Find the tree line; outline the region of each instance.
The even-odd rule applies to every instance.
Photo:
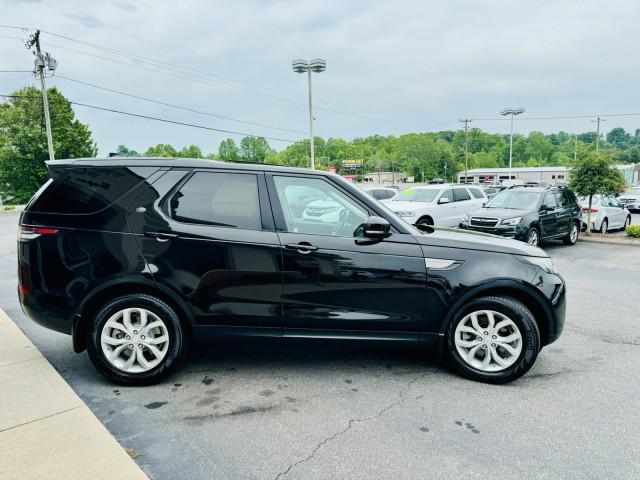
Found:
[[[453,179],[456,172],[464,170],[465,135],[463,131],[447,130],[436,132],[410,133],[397,136],[374,135],[350,140],[315,137],[316,167],[324,169],[334,167],[340,174],[391,170],[413,176],[418,182],[438,178]],[[40,91],[33,87],[26,87],[15,92],[7,102],[0,105],[0,196],[13,198],[15,202],[25,202],[47,178],[44,162],[48,157]],[[277,152],[263,137],[244,137],[238,142],[231,138],[221,141],[217,152],[204,153],[198,145],[190,145],[180,149],[165,143],[149,147],[145,152],[138,152],[123,145],[116,146],[114,153],[121,156],[142,156],[204,158],[225,161],[239,161],[305,167],[309,165],[309,139],[300,140]],[[514,167],[559,166],[571,166],[575,157],[581,159],[595,150],[596,132],[587,132],[576,135],[561,131],[550,134],[535,132],[514,135],[513,150],[513,163]],[[97,148],[89,127],[76,119],[71,105],[55,87],[49,90],[54,144],[57,158],[75,158],[96,156]],[[468,168],[508,167],[509,149],[509,134],[489,133],[474,127],[468,134]],[[614,128],[599,139],[600,151],[616,163],[640,163],[639,128],[632,134],[621,128]],[[342,168],[342,161],[361,160],[364,167],[354,172]]]

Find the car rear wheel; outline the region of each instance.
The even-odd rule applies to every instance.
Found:
[[[568,234],[563,238],[563,241],[565,245],[573,245],[577,242],[579,233],[579,229],[577,224],[576,222],[572,222],[570,226]]]
[[[526,243],[533,246],[539,246],[540,239],[538,230],[534,227],[528,230],[526,237]]]
[[[464,305],[456,314],[447,331],[447,342],[450,361],[454,369],[459,373],[472,380],[497,384],[510,382],[525,374],[534,364],[540,349],[540,333],[536,322],[530,311],[520,302],[509,296],[489,296],[472,300]]]
[[[608,220],[609,219],[605,218],[602,223],[600,228],[600,232],[603,233],[607,233],[608,229]]]
[[[624,224],[623,229],[624,231],[631,223],[631,216],[627,216],[627,217]]]
[[[180,319],[172,308],[160,299],[144,294],[119,297],[105,304],[97,313],[88,334],[87,348],[90,358],[98,370],[111,381],[125,385],[146,385],[159,382],[175,369],[186,352],[186,339]]]

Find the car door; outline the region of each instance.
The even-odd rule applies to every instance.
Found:
[[[357,232],[367,217],[375,211],[330,178],[314,176],[274,174],[267,176],[270,197],[283,254],[284,281],[282,295],[284,330],[285,337],[311,334],[333,336],[367,335],[371,332],[409,332],[414,334],[424,329],[424,313],[426,301],[426,269],[421,249],[412,235],[395,231],[383,241],[373,241],[362,238]],[[340,218],[335,222],[312,222],[296,215],[291,205],[292,199],[290,192],[292,188],[305,188],[312,192],[320,192],[341,206]]]
[[[456,208],[454,195],[452,188],[444,189],[437,200],[436,207],[434,210],[434,224],[437,226],[445,226],[449,227],[453,226],[457,226],[459,222],[456,222]],[[449,200],[445,203],[441,203],[443,199]]]
[[[463,216],[482,206],[482,202],[478,202],[472,197],[467,189],[463,187],[455,187],[453,190],[455,210],[455,217],[453,226],[458,226],[460,223]]]
[[[282,263],[280,244],[274,228],[263,172],[235,172],[226,170],[170,171],[133,202],[129,209],[128,222],[138,241],[147,265],[147,274],[160,284],[172,290],[185,300],[197,324],[203,326],[244,327],[268,327],[269,334],[280,336],[282,327],[280,301],[282,274]]]
[[[556,224],[557,234],[568,233],[571,222],[573,204],[567,192],[561,190],[555,193],[557,206],[556,209]]]
[[[623,227],[626,219],[623,206],[616,198],[612,197],[608,197],[606,198],[608,205],[608,210],[610,213],[610,227],[615,228],[619,228]]]
[[[556,194],[552,192],[546,192],[544,195],[542,205],[540,211],[541,238],[547,238],[555,236],[559,233],[557,222],[557,209],[558,207]]]

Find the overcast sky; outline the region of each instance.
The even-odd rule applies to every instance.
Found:
[[[530,120],[526,117],[588,115],[638,112],[640,2],[636,1],[355,1],[187,1],[0,0],[0,24],[41,29],[94,45],[168,63],[150,63],[140,58],[112,53],[43,32],[41,46],[59,61],[57,75],[218,115],[265,125],[257,126],[145,102],[54,77],[48,81],[73,101],[235,131],[292,140],[303,138],[308,130],[306,77],[291,72],[292,58],[326,57],[327,71],[313,76],[317,135],[347,138],[460,128],[459,118],[499,118],[498,111],[509,106],[524,106],[527,112],[517,119],[516,130],[525,133],[532,130],[582,132],[596,129],[589,119]],[[89,125],[103,155],[123,144],[140,151],[158,143],[170,143],[178,148],[197,143],[206,153],[214,151],[227,134],[133,118],[76,106],[77,118]],[[0,70],[31,69],[34,60],[19,39],[28,35],[20,30],[0,28]],[[0,94],[36,82],[30,74],[0,73]],[[622,126],[631,132],[640,126],[640,116],[608,117],[602,130]],[[508,121],[476,121],[471,125],[493,132],[508,130]],[[279,151],[288,144],[270,139],[270,144]]]

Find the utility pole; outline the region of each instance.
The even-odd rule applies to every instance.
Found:
[[[47,90],[45,80],[45,66],[47,70],[54,71],[57,66],[57,61],[51,57],[48,53],[42,55],[40,44],[40,30],[37,30],[27,42],[27,48],[32,48],[35,44],[36,50],[35,70],[36,76],[40,77],[43,100],[45,121],[49,156],[50,161],[55,159],[52,134]]]
[[[468,183],[468,124],[473,120],[469,119],[460,119],[462,120],[458,120],[465,125],[465,180],[464,184]]]
[[[600,124],[601,122],[606,121],[606,119],[599,116],[598,115],[596,120],[591,120],[592,123],[597,123],[596,138],[596,152],[600,151],[599,150],[599,146],[600,128]]]
[[[577,153],[578,137],[577,132],[574,136],[574,163],[576,162],[577,158]]]

